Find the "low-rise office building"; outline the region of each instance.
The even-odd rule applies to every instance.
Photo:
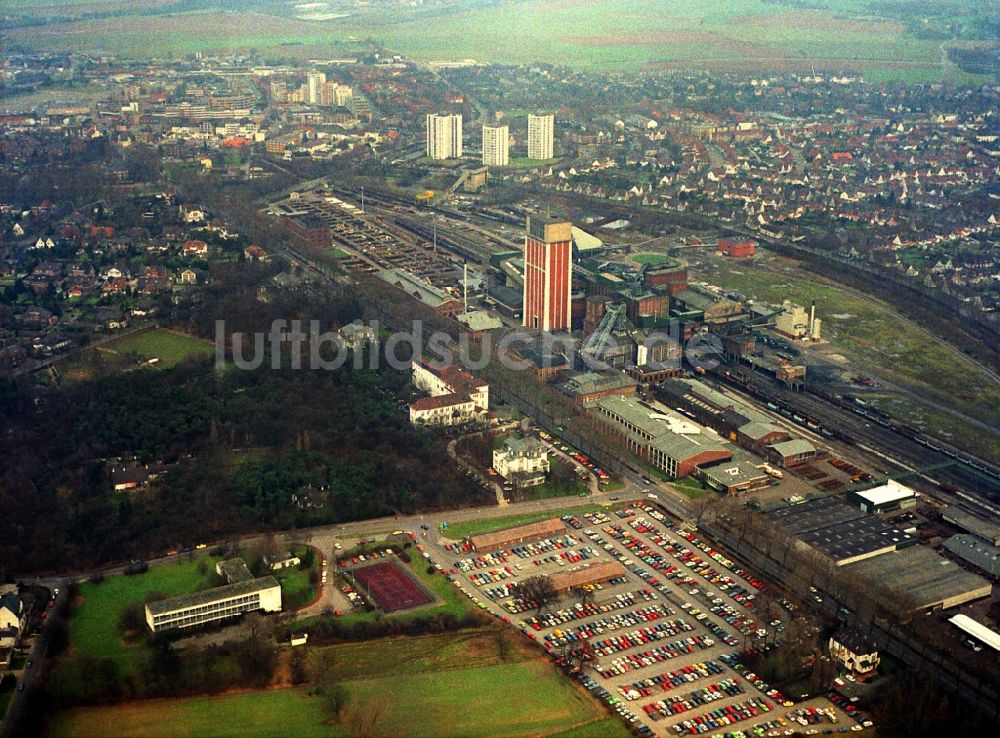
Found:
[[[278,612],[282,610],[281,589],[277,580],[269,576],[256,579],[240,581],[211,589],[149,603],[145,607],[146,622],[152,632],[157,633],[169,630],[187,628],[236,617],[251,611]]]

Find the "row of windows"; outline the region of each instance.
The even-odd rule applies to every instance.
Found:
[[[231,607],[211,613],[190,616],[164,623],[160,623],[154,624],[154,631],[160,631],[175,628],[189,627],[204,623],[236,616],[242,613],[259,609],[259,605],[251,603],[246,603],[240,605]]]
[[[223,609],[237,606],[245,604],[259,604],[260,596],[258,592],[253,594],[219,601],[202,606],[187,608],[173,612],[154,616],[154,623],[177,619],[177,618],[214,612]]]

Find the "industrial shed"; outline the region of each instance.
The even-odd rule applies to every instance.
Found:
[[[902,596],[912,598],[915,604],[914,609],[947,609],[990,595],[992,586],[986,579],[966,571],[957,565],[923,546],[911,546],[885,555],[870,558],[845,566],[846,570],[853,572],[877,586]]]
[[[878,517],[866,516],[860,518],[807,532],[799,535],[800,539],[831,557],[837,566],[842,566],[868,558],[891,552],[903,547],[915,545],[918,541],[915,537],[884,522]]]
[[[566,530],[565,525],[557,517],[538,522],[509,528],[492,532],[471,536],[467,539],[475,551],[486,551],[500,549],[528,541],[549,536],[563,534]]]
[[[847,496],[848,500],[857,505],[865,512],[880,513],[884,511],[915,506],[917,501],[917,493],[912,489],[890,479],[883,485],[861,491],[848,491]]]
[[[949,523],[962,529],[995,546],[1000,546],[1000,525],[971,514],[956,506],[948,506],[941,511],[942,519]]]
[[[831,496],[776,509],[768,513],[768,517],[792,533],[797,535],[802,534],[865,517],[865,513],[858,508],[847,505]]]
[[[958,534],[942,542],[943,547],[948,551],[996,579],[1000,579],[1000,548],[985,542],[973,536],[962,534]]]
[[[948,621],[967,634],[998,652],[1000,652],[1000,634],[981,624],[964,614],[958,614],[948,619]]]

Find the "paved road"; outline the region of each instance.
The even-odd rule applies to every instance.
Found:
[[[41,669],[41,663],[46,656],[52,621],[46,618],[39,633],[30,637],[25,667],[18,675],[18,691],[15,691],[5,717],[0,725],[0,738],[10,738],[16,734],[12,731],[26,717],[24,713],[27,708],[27,696],[35,684]],[[64,579],[51,579],[50,583],[41,586],[59,587],[60,591],[53,609],[57,609],[64,604],[68,596]],[[25,691],[20,691],[20,684],[25,684]]]

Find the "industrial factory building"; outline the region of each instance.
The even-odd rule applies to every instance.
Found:
[[[657,408],[634,398],[620,397],[608,397],[597,402],[591,406],[597,418],[609,426],[623,438],[629,450],[649,462],[657,469],[671,478],[682,478],[692,473],[699,466],[730,460],[733,456],[732,450],[724,446],[714,434],[678,414],[663,408]]]
[[[992,588],[989,581],[965,570],[923,546],[911,546],[885,555],[867,559],[850,564],[846,568],[881,588],[898,594],[900,598],[911,602],[914,610],[946,609],[989,596]]]

